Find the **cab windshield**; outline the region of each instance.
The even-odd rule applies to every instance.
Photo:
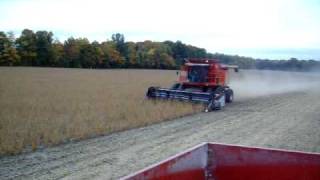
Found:
[[[207,82],[208,80],[208,72],[209,66],[189,66],[188,74],[187,79],[188,77],[189,82]]]

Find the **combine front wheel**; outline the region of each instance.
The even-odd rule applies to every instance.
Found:
[[[212,99],[209,104],[205,106],[205,111],[204,109],[205,112],[209,112],[215,109],[214,107],[214,103]]]
[[[233,102],[234,97],[233,90],[230,89],[226,91],[226,102],[229,103]]]

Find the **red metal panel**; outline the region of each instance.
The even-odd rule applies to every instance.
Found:
[[[236,146],[217,144],[209,144],[209,161],[213,164],[210,170],[215,180],[231,180],[235,179],[252,180],[258,179],[263,180],[269,180],[273,179],[284,180],[320,180],[320,154],[279,150],[273,149],[265,149],[249,147]]]
[[[273,149],[238,146],[222,144],[210,144],[202,144],[159,163],[129,176],[128,176],[123,179],[169,179],[173,180],[178,179],[200,179],[231,180],[253,180],[257,179],[262,180],[271,180],[275,179],[280,180],[320,180],[320,153],[311,153]]]
[[[170,158],[157,164],[138,172],[134,174],[123,178],[123,179],[138,180],[148,179],[157,180],[163,180],[167,179],[172,180],[184,179],[188,180],[201,179],[205,179],[205,170],[207,162],[207,144],[202,144],[191,149]]]

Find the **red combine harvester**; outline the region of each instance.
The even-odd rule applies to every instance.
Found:
[[[271,149],[220,144],[212,143],[205,143],[179,154],[159,163],[133,174],[123,178],[123,180],[181,180],[179,179],[188,180],[320,180],[320,153],[311,153],[292,151],[287,151],[276,149]]]
[[[149,87],[146,95],[149,98],[176,99],[181,100],[185,100],[195,102],[200,102],[205,104],[205,111],[207,112],[213,110],[220,109],[225,106],[225,103],[232,103],[234,96],[233,90],[227,86],[228,76],[228,69],[235,69],[236,73],[238,70],[238,66],[234,66],[221,64],[217,60],[213,59],[187,59],[185,64],[181,68],[179,79],[179,82],[175,84],[170,88]]]

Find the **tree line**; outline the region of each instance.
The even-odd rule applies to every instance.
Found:
[[[117,33],[112,35],[110,40],[99,42],[95,41],[91,42],[86,38],[75,38],[71,37],[63,42],[55,40],[52,32],[44,31],[39,31],[35,32],[25,28],[17,39],[12,32],[6,33],[0,30],[0,66],[28,66],[51,67],[82,68],[137,68],[160,69],[178,69],[186,58],[212,58],[219,59],[222,63],[238,65],[242,68],[247,69],[293,70],[296,71],[308,71],[316,69],[320,69],[320,62],[313,60],[299,60],[295,58],[288,60],[279,60],[257,59],[235,55],[228,55],[217,53],[209,53],[205,49],[185,44],[180,41],[172,42],[174,41],[154,42],[149,40],[141,42],[126,42],[123,34]]]

